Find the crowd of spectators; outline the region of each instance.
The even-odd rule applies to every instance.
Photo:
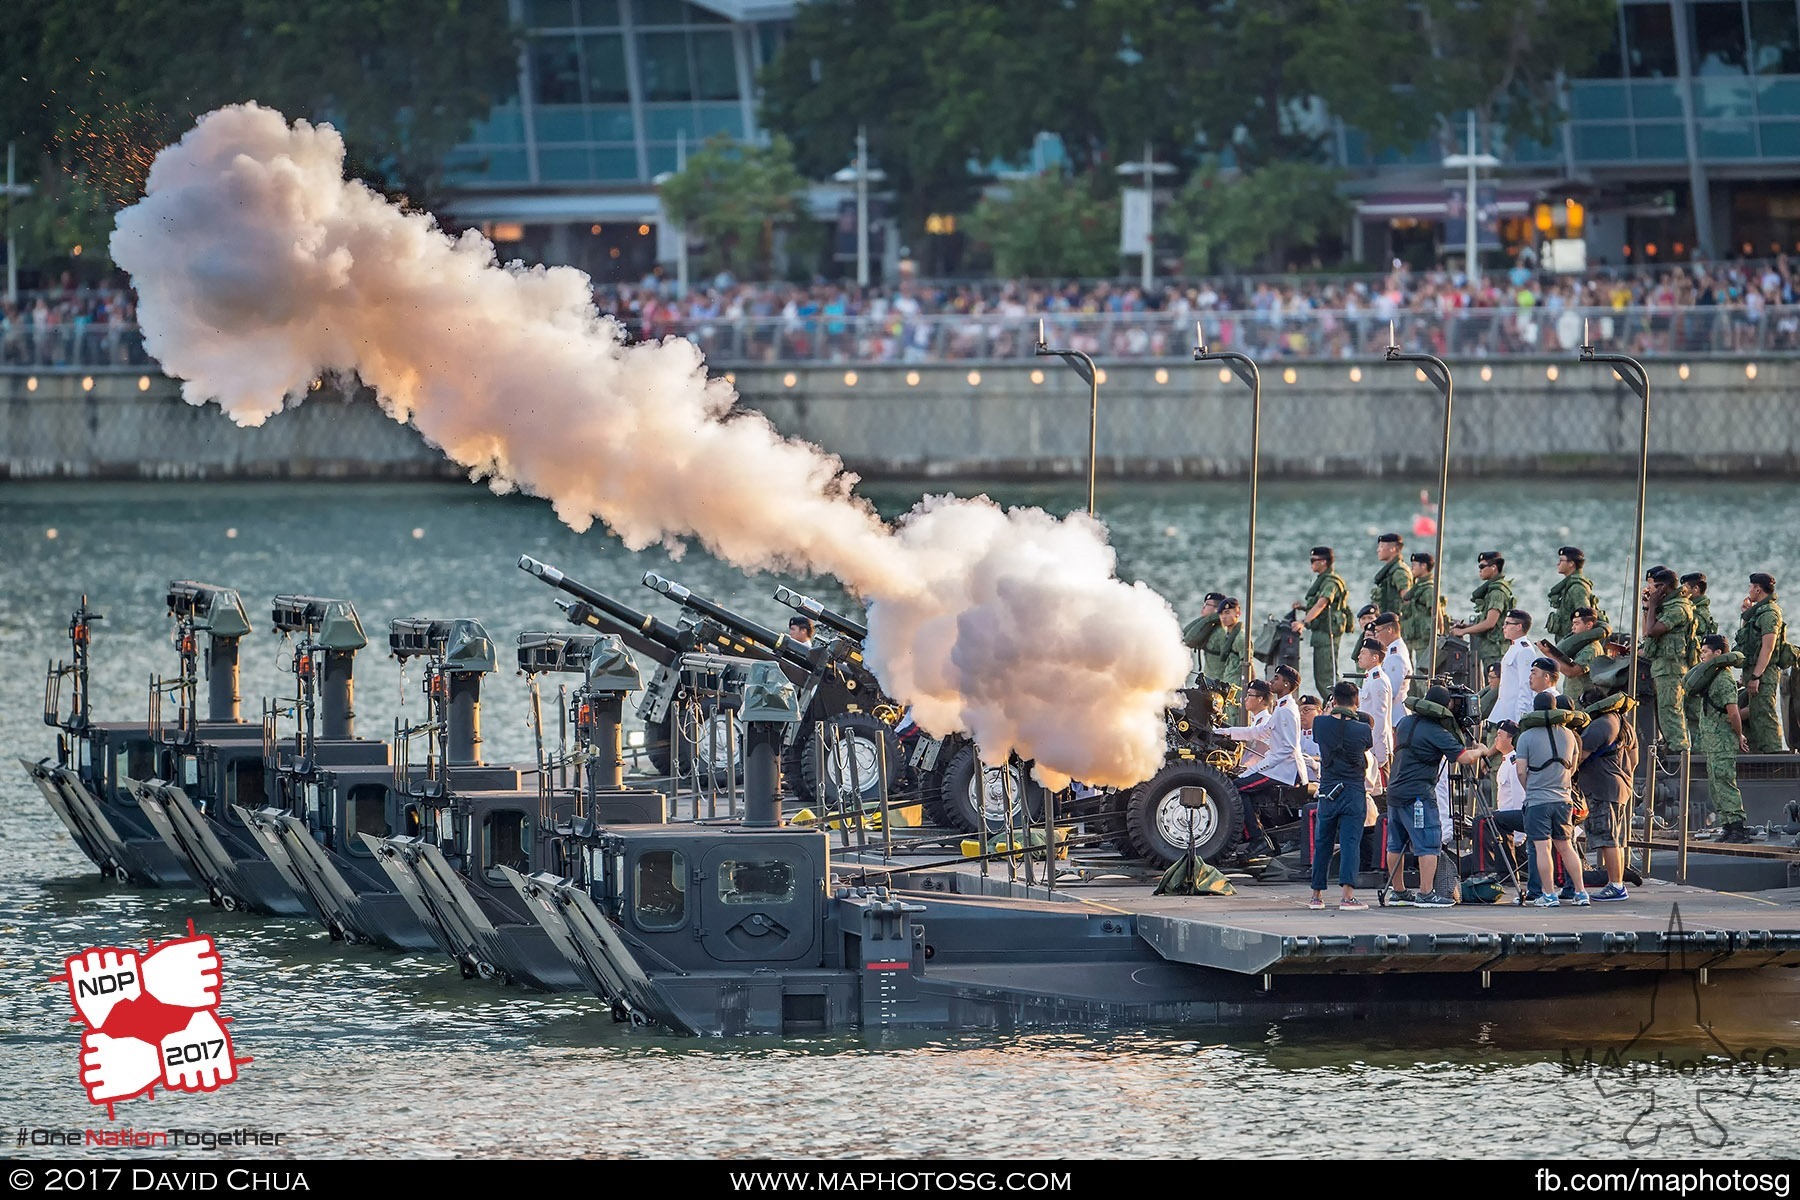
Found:
[[[687,335],[715,362],[916,362],[1018,358],[1033,354],[1042,320],[1047,341],[1100,358],[1186,357],[1202,324],[1209,344],[1240,349],[1259,358],[1339,358],[1379,353],[1393,330],[1400,343],[1448,357],[1571,352],[1585,342],[1638,355],[1800,350],[1800,270],[1784,256],[1769,260],[1703,263],[1626,271],[1602,266],[1577,277],[1540,272],[1530,260],[1471,279],[1458,272],[1396,269],[1383,276],[1248,277],[1162,281],[1147,291],[1131,282],[1002,280],[898,283],[865,288],[822,280],[811,285],[740,283],[726,274],[694,283],[683,296],[660,269],[637,284],[597,287],[596,305],[622,322],[634,340]],[[136,365],[148,362],[136,329],[135,299],[123,285],[79,285],[66,273],[56,286],[0,303],[0,363],[25,366]]]
[[[1384,276],[1252,277],[1162,282],[1147,292],[1135,283],[1104,281],[994,281],[912,282],[863,289],[822,281],[809,286],[739,283],[724,275],[692,285],[684,298],[660,272],[632,285],[596,289],[596,302],[638,337],[691,336],[717,361],[927,361],[1031,356],[1042,317],[1048,341],[1101,358],[1185,357],[1202,322],[1209,342],[1265,357],[1350,357],[1376,352],[1388,342],[1391,321],[1401,342],[1445,355],[1476,356],[1571,352],[1589,332],[1596,344],[1643,355],[1800,348],[1800,270],[1785,257],[1761,262],[1714,263],[1627,272],[1603,267],[1575,277],[1538,272],[1530,260],[1471,280],[1459,272],[1395,270]]]
[[[109,282],[91,286],[77,283],[71,273],[65,273],[53,287],[11,299],[0,297],[0,364],[22,366],[136,365],[148,363],[137,328],[136,300],[126,288]]]

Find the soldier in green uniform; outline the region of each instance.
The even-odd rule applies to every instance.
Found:
[[[1401,636],[1406,643],[1413,662],[1413,670],[1409,683],[1409,693],[1422,696],[1433,668],[1433,651],[1437,638],[1444,628],[1444,599],[1437,592],[1434,555],[1427,552],[1413,552],[1409,561],[1411,579],[1397,611],[1401,618]],[[1431,609],[1435,598],[1438,611],[1435,619]]]
[[[1679,583],[1681,593],[1689,602],[1695,612],[1695,628],[1697,636],[1703,637],[1720,631],[1710,609],[1710,600],[1707,594],[1707,580],[1704,572],[1690,572],[1680,576]]]
[[[1794,664],[1787,661],[1785,620],[1775,597],[1775,580],[1769,573],[1757,572],[1749,577],[1748,606],[1742,615],[1736,637],[1736,650],[1743,655],[1747,699],[1744,726],[1751,753],[1782,753],[1783,743],[1780,721],[1776,718],[1779,670]]]
[[[1374,577],[1370,595],[1371,603],[1376,613],[1387,611],[1400,611],[1403,595],[1411,581],[1410,573],[1402,560],[1403,543],[1400,533],[1382,533],[1377,539],[1376,552],[1380,565]]]
[[[1679,594],[1677,577],[1669,567],[1658,565],[1646,572],[1647,583],[1642,594],[1643,657],[1647,657],[1657,700],[1657,720],[1665,750],[1676,753],[1690,748],[1684,709],[1683,678],[1697,659],[1692,606]]]
[[[1504,616],[1516,606],[1511,580],[1503,578],[1504,558],[1499,551],[1484,551],[1478,557],[1478,572],[1481,582],[1471,595],[1474,613],[1471,619],[1451,626],[1449,632],[1457,636],[1469,635],[1474,652],[1483,670],[1489,662],[1500,662],[1510,644],[1501,627]]]
[[[1589,675],[1597,662],[1602,663],[1608,658],[1607,641],[1612,632],[1592,606],[1581,606],[1569,615],[1570,633],[1555,642],[1543,638],[1537,644],[1544,654],[1556,662],[1562,678],[1563,694],[1579,705],[1583,693],[1593,685]]]
[[[1204,597],[1200,615],[1186,625],[1183,630],[1184,645],[1196,652],[1196,671],[1199,676],[1216,678],[1216,650],[1212,649],[1220,622],[1218,610],[1225,596],[1221,593],[1211,592]]]
[[[1334,569],[1335,553],[1329,546],[1316,546],[1310,551],[1309,562],[1315,578],[1304,599],[1290,606],[1303,615],[1292,626],[1295,631],[1309,630],[1315,687],[1327,694],[1337,680],[1337,653],[1340,641],[1353,622],[1347,598],[1347,583]]]
[[[1585,555],[1581,548],[1570,546],[1560,547],[1557,569],[1560,578],[1547,592],[1551,610],[1545,622],[1545,630],[1553,641],[1568,637],[1572,631],[1571,619],[1576,608],[1595,608],[1595,595],[1591,581],[1584,575]],[[1570,698],[1578,700],[1578,694]]]
[[[1219,635],[1225,645],[1219,659],[1217,672],[1212,677],[1232,686],[1238,694],[1238,701],[1226,707],[1232,725],[1243,725],[1245,721],[1242,697],[1246,684],[1245,669],[1248,662],[1254,676],[1254,661],[1251,657],[1248,631],[1241,619],[1241,603],[1236,597],[1224,597],[1219,606]]]
[[[1730,668],[1742,661],[1741,653],[1728,653],[1725,637],[1715,633],[1702,639],[1698,665],[1686,674],[1683,683],[1689,683],[1700,696],[1697,738],[1700,751],[1706,755],[1709,788],[1716,821],[1724,827],[1721,843],[1747,843],[1753,840],[1746,831],[1743,801],[1737,782],[1736,757],[1749,749],[1737,703],[1738,690]]]

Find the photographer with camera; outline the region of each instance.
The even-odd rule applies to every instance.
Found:
[[[1317,808],[1315,812],[1311,879],[1312,895],[1308,908],[1321,910],[1331,845],[1337,845],[1339,856],[1340,910],[1359,911],[1368,907],[1355,897],[1355,883],[1360,866],[1362,833],[1367,805],[1366,786],[1374,734],[1368,716],[1358,710],[1359,693],[1355,685],[1340,680],[1332,689],[1332,711],[1314,720],[1314,734],[1320,749],[1321,769]]]
[[[1433,684],[1420,699],[1405,702],[1410,712],[1395,729],[1395,763],[1388,782],[1388,827],[1389,885],[1379,900],[1385,906],[1449,907],[1455,900],[1433,890],[1443,832],[1437,793],[1440,774],[1450,762],[1467,766],[1498,755],[1492,747],[1468,744],[1476,724],[1472,694],[1465,689],[1458,698],[1443,684]],[[1405,855],[1409,851],[1418,859],[1420,890],[1416,893],[1404,888]],[[1452,710],[1453,700],[1462,712]]]

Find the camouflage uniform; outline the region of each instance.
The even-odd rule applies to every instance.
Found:
[[[1593,685],[1591,673],[1597,663],[1603,662],[1606,657],[1606,633],[1582,645],[1570,655],[1560,642],[1558,647],[1573,663],[1585,669],[1590,674],[1562,674],[1561,692],[1579,707],[1581,694]]]
[[[1695,614],[1695,629],[1697,637],[1702,637],[1719,632],[1716,621],[1710,612],[1710,597],[1705,595],[1690,597],[1690,602]],[[1751,661],[1750,666],[1755,666]]]
[[[1196,652],[1196,670],[1200,676],[1218,678],[1214,671],[1217,651],[1213,648],[1220,625],[1220,618],[1216,612],[1193,619],[1185,626],[1183,632],[1185,645]]]
[[[1409,689],[1413,695],[1422,695],[1432,668],[1432,655],[1436,640],[1442,628],[1443,598],[1438,596],[1439,620],[1434,620],[1431,611],[1434,582],[1432,574],[1414,581],[1403,594],[1400,607],[1395,610],[1401,616],[1401,632],[1412,658],[1414,669]]]
[[[1241,621],[1234,632],[1220,627],[1219,639],[1223,644],[1223,651],[1218,660],[1218,670],[1212,677],[1220,680],[1237,690],[1239,702],[1227,706],[1229,722],[1234,725],[1246,724],[1242,695],[1245,681],[1244,669],[1250,653],[1247,625]]]
[[[1498,662],[1503,658],[1510,644],[1505,636],[1502,625],[1506,613],[1517,605],[1510,579],[1497,577],[1492,580],[1484,581],[1471,595],[1475,613],[1470,622],[1478,622],[1490,612],[1498,612],[1499,616],[1491,629],[1473,637],[1473,648],[1483,671],[1491,663]]]
[[[1383,563],[1374,576],[1370,598],[1378,613],[1391,611],[1399,614],[1411,577],[1410,572],[1405,563],[1398,557],[1392,561]]]
[[[1304,626],[1310,631],[1314,685],[1323,698],[1329,696],[1331,687],[1338,680],[1337,665],[1339,645],[1344,632],[1339,626],[1353,619],[1348,612],[1347,583],[1334,569],[1316,574],[1303,602],[1302,617],[1323,597],[1328,602],[1316,618]]]
[[[1697,641],[1693,633],[1693,610],[1687,600],[1675,592],[1661,601],[1654,620],[1669,627],[1665,633],[1644,639],[1643,655],[1648,658],[1651,676],[1657,699],[1657,722],[1667,749],[1676,752],[1690,748],[1685,717],[1683,677],[1697,659]]]
[[[1726,715],[1727,707],[1737,702],[1738,689],[1729,666],[1722,666],[1699,695],[1698,707],[1700,715],[1696,738],[1699,751],[1706,756],[1709,790],[1717,822],[1722,825],[1742,822],[1745,816],[1742,795],[1737,783],[1736,761],[1739,748],[1738,738]]]
[[[1544,627],[1550,638],[1560,640],[1572,632],[1571,620],[1575,608],[1595,607],[1595,594],[1590,580],[1578,571],[1562,578],[1547,591],[1550,611],[1544,622]]]
[[[1771,596],[1755,603],[1744,615],[1737,631],[1734,649],[1744,657],[1743,669],[1746,683],[1755,672],[1760,655],[1762,638],[1769,633],[1775,633],[1775,645],[1756,694],[1749,697],[1743,719],[1745,734],[1751,753],[1781,753],[1783,749],[1781,726],[1777,714],[1780,671],[1774,666],[1786,636],[1784,616],[1780,607]]]

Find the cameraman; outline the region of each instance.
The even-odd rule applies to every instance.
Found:
[[[1340,910],[1359,911],[1368,906],[1355,897],[1355,884],[1360,865],[1362,833],[1367,802],[1366,785],[1374,733],[1367,715],[1360,712],[1358,687],[1342,680],[1333,686],[1331,714],[1318,716],[1313,724],[1321,759],[1320,787],[1315,815],[1311,879],[1312,897],[1308,908],[1321,909],[1332,844],[1337,844],[1339,855]],[[1380,690],[1386,695],[1385,680]]]
[[[1388,849],[1390,879],[1386,906],[1449,907],[1455,901],[1433,890],[1443,830],[1436,793],[1439,773],[1449,761],[1466,766],[1497,755],[1495,749],[1477,744],[1466,749],[1462,731],[1449,706],[1453,694],[1441,684],[1430,687],[1421,700],[1406,702],[1410,711],[1395,730],[1395,764],[1388,783]],[[1405,856],[1408,849],[1418,858],[1420,891],[1415,893],[1403,888]]]

